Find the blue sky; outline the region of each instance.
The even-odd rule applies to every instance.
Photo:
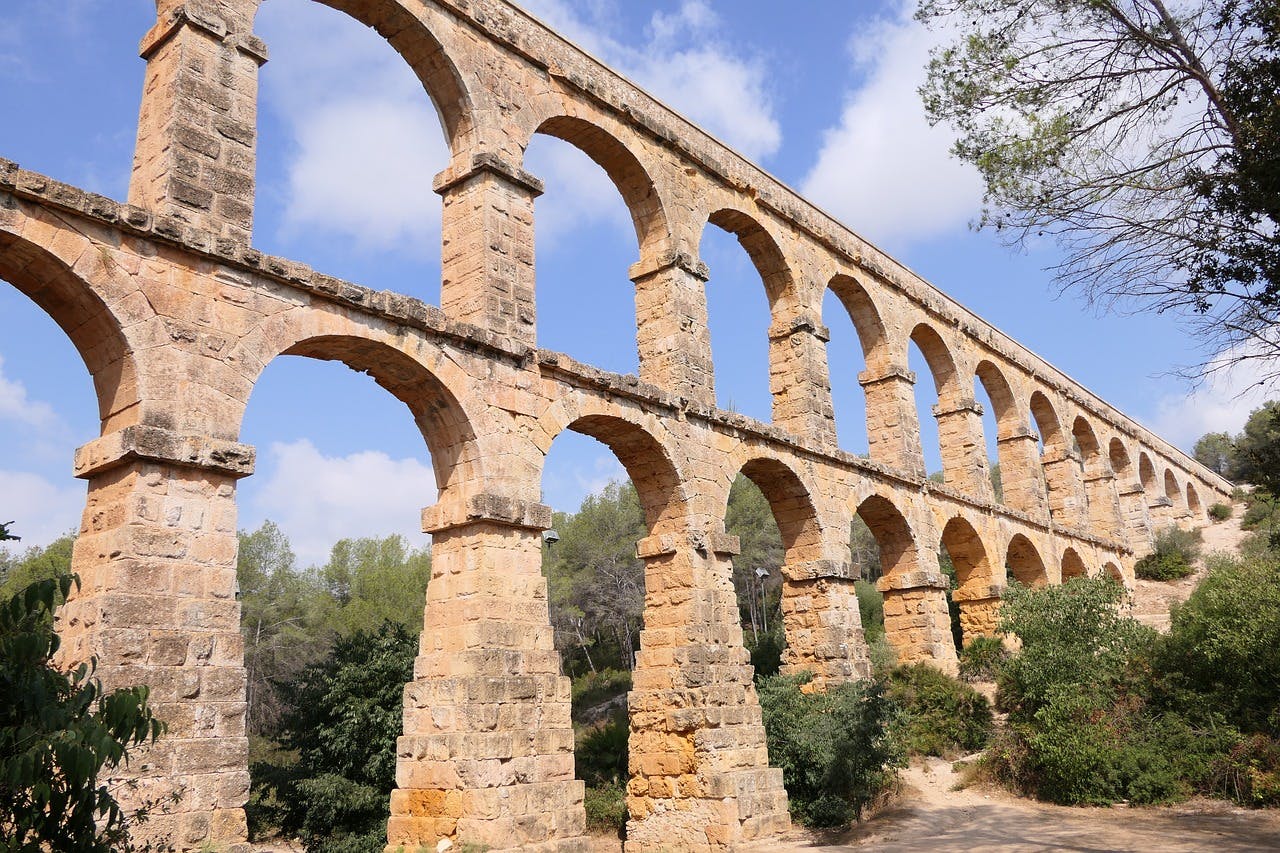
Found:
[[[1203,431],[1239,428],[1257,397],[1238,398],[1225,380],[1192,390],[1168,372],[1205,357],[1170,316],[1096,314],[1070,295],[1057,297],[1044,268],[1056,259],[1052,245],[1015,253],[966,226],[977,214],[982,194],[976,174],[948,156],[948,131],[926,127],[915,91],[929,47],[937,38],[911,23],[908,3],[808,0],[798,5],[759,0],[526,0],[525,7],[777,175],[965,305],[1118,407],[1187,449]],[[261,78],[258,204],[255,245],[334,275],[439,302],[439,200],[429,186],[446,161],[443,139],[431,102],[391,49],[361,25],[310,0],[265,0],[256,28],[272,52]],[[366,378],[339,365],[286,356],[270,366],[251,398],[241,439],[259,448],[258,472],[240,485],[240,525],[251,529],[270,517],[283,525],[304,562],[319,562],[339,536],[404,533],[418,544],[417,511],[435,499],[428,455],[406,409]],[[135,47],[154,20],[153,0],[6,0],[0,17],[0,157],[116,199],[126,195],[143,69]],[[539,344],[621,373],[636,371],[633,295],[626,268],[637,258],[634,232],[620,197],[597,166],[565,143],[540,136],[529,149],[526,166],[548,185],[537,206]],[[16,519],[25,544],[40,544],[77,525],[85,488],[69,474],[73,448],[98,435],[92,387],[63,332],[12,287],[0,285],[0,520]],[[762,284],[735,240],[711,227],[703,243],[719,402],[767,421],[767,305]],[[572,434],[556,441],[543,483],[546,502],[566,511],[622,471],[605,448]],[[862,395],[854,379],[863,366],[851,325],[829,302],[824,315],[833,335],[829,350],[841,446],[865,453]],[[931,469],[940,468],[927,368],[916,354],[924,448]]]

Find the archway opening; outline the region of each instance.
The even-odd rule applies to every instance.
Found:
[[[723,210],[712,214],[701,238],[699,252],[710,273],[706,288],[709,329],[718,407],[771,424],[773,416],[772,362],[773,348],[770,338],[775,306],[791,286],[791,274],[775,241],[759,223],[739,211]]]
[[[1185,493],[1187,506],[1193,517],[1193,520],[1202,520],[1205,514],[1205,511],[1200,499],[1198,492],[1193,484],[1188,482]]]
[[[912,331],[908,346],[908,367],[916,376],[914,389],[922,452],[928,477],[936,482],[955,484],[958,472],[951,468],[954,463],[942,442],[937,414],[947,409],[956,401],[955,388],[956,377],[954,362],[941,337],[929,326],[920,324]]]
[[[1016,425],[1016,418],[1011,391],[999,370],[990,361],[982,361],[976,370],[974,378],[974,399],[982,409],[981,428],[982,445],[987,458],[992,497],[996,503],[1005,504],[1002,472],[1000,438],[1013,435]],[[1016,474],[1011,464],[1010,471]]]
[[[543,182],[546,192],[535,201],[535,241],[538,345],[565,353],[592,366],[623,374],[639,374],[640,356],[637,345],[637,311],[671,310],[673,306],[638,306],[639,295],[629,276],[629,269],[643,257],[656,257],[666,240],[665,220],[656,190],[639,162],[622,144],[601,129],[580,119],[560,117],[546,121],[532,138],[525,152],[525,167]]]
[[[907,520],[892,502],[880,495],[870,495],[858,506],[851,529],[851,557],[855,567],[861,567],[867,574],[857,584],[860,609],[873,665],[877,670],[891,666],[900,658],[905,639],[901,634],[904,629],[900,619],[885,615],[887,610],[896,614],[899,609],[893,603],[898,593],[881,591],[879,581],[919,570],[918,548]]]
[[[957,516],[949,520],[942,530],[940,558],[945,574],[949,563],[952,582],[947,596],[953,624],[952,631],[957,650],[977,637],[994,635],[998,616],[998,593],[986,549],[976,529],[964,518]]]
[[[1061,563],[1061,577],[1063,582],[1075,578],[1087,576],[1087,569],[1083,560],[1074,548],[1067,548],[1063,553]]]
[[[258,13],[254,31],[270,46],[271,60],[260,71],[254,244],[265,251],[306,262],[319,271],[377,289],[388,289],[440,305],[442,200],[433,190],[433,179],[450,164],[450,137],[465,133],[469,121],[459,78],[439,47],[404,10],[389,4],[356,3],[352,0],[266,0]]]
[[[874,374],[885,369],[888,361],[886,335],[878,310],[863,286],[851,276],[838,275],[833,278],[824,294],[822,316],[830,337],[827,346],[827,361],[838,446],[846,451],[865,456],[868,452],[868,405],[867,396],[859,382],[865,371],[872,379]]]
[[[1008,579],[1027,587],[1038,588],[1048,584],[1048,573],[1039,552],[1028,538],[1022,534],[1015,534],[1011,539],[1006,552],[1006,569]]]

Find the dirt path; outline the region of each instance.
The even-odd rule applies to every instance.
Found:
[[[1054,851],[1162,853],[1280,851],[1280,813],[1239,809],[1223,802],[1203,801],[1171,808],[1066,808],[1022,800],[996,790],[952,790],[957,780],[949,762],[930,758],[903,772],[904,792],[896,803],[841,836],[824,836],[798,830],[782,842],[752,847],[759,851],[850,851],[873,850],[883,853],[1009,853],[1016,851]]]
[[[1170,605],[1186,600],[1205,574],[1205,563],[1203,556],[1219,552],[1238,553],[1240,544],[1250,532],[1240,529],[1240,523],[1247,508],[1246,503],[1233,503],[1233,516],[1221,522],[1213,523],[1202,529],[1202,557],[1196,561],[1193,574],[1179,581],[1168,582],[1139,580],[1135,582],[1133,615],[1135,619],[1160,631],[1167,631],[1170,624]]]

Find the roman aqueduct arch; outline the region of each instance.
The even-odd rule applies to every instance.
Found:
[[[645,624],[632,694],[629,850],[714,849],[777,834],[789,824],[780,773],[770,768],[730,579],[737,542],[723,530],[728,487],[739,471],[761,485],[783,533],[787,667],[814,671],[819,684],[864,676],[869,666],[849,569],[848,530],[856,513],[869,525],[883,553],[887,632],[901,658],[955,668],[939,551],[945,547],[956,565],[965,634],[989,633],[1008,576],[1039,584],[1102,571],[1127,579],[1160,524],[1203,525],[1206,505],[1226,496],[1231,485],[1153,435],[506,0],[324,0],[382,33],[415,72],[440,115],[452,157],[434,185],[444,201],[441,306],[339,280],[252,249],[257,75],[267,49],[252,31],[258,0],[157,0],[157,26],[143,39],[146,85],[129,203],[103,199],[0,160],[0,274],[49,313],[73,341],[96,385],[102,433],[75,454],[89,493],[73,561],[85,584],[60,617],[68,658],[98,657],[107,684],[147,683],[171,734],[131,770],[148,794],[180,792],[146,827],[184,849],[241,844],[248,784],[243,655],[236,597],[236,481],[253,472],[254,449],[238,442],[243,410],[260,372],[281,353],[339,360],[369,373],[408,407],[432,453],[440,499],[422,512],[435,562],[414,681],[407,686],[388,849],[460,839],[499,849],[580,849],[584,828],[581,784],[574,781],[568,686],[552,643],[539,545],[551,511],[539,502],[543,460],[555,436],[571,428],[607,443],[635,481],[647,516]],[[552,134],[584,150],[614,181],[635,222],[638,376],[611,375],[533,346],[537,319],[533,204],[542,184],[522,166],[533,133]],[[769,299],[773,420],[767,425],[716,408],[699,237],[709,222],[735,233],[759,271]],[[870,459],[836,448],[830,390],[832,372],[865,388]],[[867,360],[857,378],[827,364],[821,297],[830,286],[851,317]],[[946,482],[926,480],[913,392],[915,381],[935,382]],[[975,379],[995,405],[1005,502],[992,499]],[[933,377],[917,377],[906,367],[908,340],[922,347]]]

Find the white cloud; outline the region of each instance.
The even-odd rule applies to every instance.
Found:
[[[1274,376],[1274,365],[1261,360],[1238,361],[1231,369],[1223,369],[1209,375],[1204,382],[1184,395],[1171,395],[1161,400],[1150,425],[1154,432],[1188,452],[1202,435],[1209,432],[1227,432],[1234,435],[1242,429],[1250,413],[1269,400],[1280,398],[1280,378]],[[1230,355],[1220,354],[1211,363],[1226,363]]]
[[[547,192],[536,201],[535,217],[539,248],[558,248],[562,240],[572,238],[581,224],[606,222],[620,233],[633,240],[635,234],[628,211],[617,189],[604,171],[581,151],[561,141],[535,139],[528,149],[525,168],[544,182]]]
[[[324,456],[310,441],[302,440],[290,443],[273,443],[269,449],[266,482],[258,488],[244,526],[254,526],[266,517],[274,520],[286,533],[301,565],[323,564],[332,546],[340,538],[402,534],[416,547],[427,544],[428,538],[421,531],[421,509],[435,502],[436,490],[432,468],[413,458],[392,459],[383,452],[364,451],[341,457]]]
[[[963,225],[979,211],[983,186],[977,172],[948,153],[954,137],[946,127],[929,127],[916,89],[923,83],[929,49],[946,37],[924,29],[911,18],[912,3],[901,3],[896,17],[879,21],[850,44],[853,61],[865,70],[864,84],[848,95],[839,125],[826,130],[818,159],[802,184],[801,192],[866,237],[900,247],[913,239],[927,238]]]
[[[8,379],[4,373],[4,358],[0,355],[0,421],[11,421],[21,426],[39,430],[62,429],[62,423],[50,405],[44,402],[30,399],[24,385],[20,381]]]
[[[432,178],[448,164],[448,153],[438,116],[418,80],[396,52],[373,31],[307,0],[271,0],[263,5],[256,28],[272,48],[273,60],[263,71],[263,109],[280,119],[293,144],[285,165],[284,187],[274,188],[285,196],[284,229],[290,237],[309,230],[324,236],[349,236],[364,251],[394,248],[432,257],[439,251],[438,234],[441,202],[431,189]]]
[[[44,546],[61,536],[78,528],[85,505],[87,485],[68,480],[68,485],[60,487],[41,476],[30,472],[0,470],[0,522],[14,521],[11,532],[21,537],[21,541],[4,546],[12,553],[19,553],[29,547]]]
[[[617,24],[616,4],[597,1],[570,5],[566,0],[516,0],[522,6],[561,33],[752,159],[761,159],[779,150],[783,136],[774,115],[768,83],[769,68],[761,56],[746,56],[716,36],[719,18],[706,0],[684,0],[673,13],[656,12],[650,18],[643,43],[625,42],[609,33]]]

